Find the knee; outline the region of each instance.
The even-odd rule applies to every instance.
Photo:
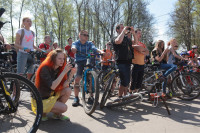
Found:
[[[66,95],[70,96],[71,94],[71,90],[72,92],[71,88],[64,88],[63,91],[65,92],[62,92]]]
[[[63,104],[63,105],[60,111],[63,113],[67,111],[68,108],[66,104]]]

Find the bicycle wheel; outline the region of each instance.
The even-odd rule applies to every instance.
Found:
[[[136,93],[132,94],[128,96],[124,96],[121,100],[110,102],[107,103],[106,106],[107,107],[109,108],[122,106],[138,102],[141,102],[143,99],[142,95],[139,93]]]
[[[110,95],[112,91],[113,83],[115,83],[116,74],[112,74],[108,82],[105,87],[105,90],[101,99],[100,105],[100,109],[103,109],[106,102]]]
[[[176,75],[173,79],[171,84],[171,88],[173,93],[178,96],[178,98],[182,99],[183,100],[192,100],[196,98],[200,95],[200,80],[194,75],[190,73],[183,73],[185,74]]]
[[[3,83],[6,87],[7,91],[10,93],[10,97],[13,102],[14,105],[17,105],[19,100],[20,94],[20,86],[18,80],[12,79],[8,79],[2,78]]]
[[[82,81],[82,88],[81,86],[82,92],[82,101],[84,110],[86,114],[91,115],[95,110],[98,103],[99,95],[99,85],[96,83],[98,82],[97,75],[95,71],[87,71],[86,74],[84,74]]]
[[[31,82],[27,79],[21,76],[16,74],[6,73],[7,74],[3,74],[4,81],[6,82],[6,85],[9,89],[9,82],[15,80],[13,81],[17,80],[20,84],[20,86],[24,85],[23,89],[21,89],[19,98],[17,106],[17,111],[13,113],[1,114],[0,115],[0,126],[1,132],[24,132],[35,133],[37,130],[39,126],[42,116],[43,110],[42,101],[39,93],[33,83]],[[36,107],[37,107],[36,112],[36,114],[33,113],[32,110],[31,102],[32,98],[35,99]]]

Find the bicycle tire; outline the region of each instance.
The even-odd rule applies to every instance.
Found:
[[[141,94],[137,93],[132,94],[134,95],[138,95],[134,98],[132,98],[124,100],[123,101],[123,98],[121,102],[117,102],[113,103],[114,102],[108,102],[106,105],[107,108],[111,108],[116,107],[127,105],[133,103],[135,103],[141,100],[142,102],[142,98]]]
[[[12,101],[13,101],[14,106],[16,106],[19,100],[20,94],[20,86],[18,81],[17,80],[7,81],[6,80],[3,76],[2,81],[3,79],[4,83],[8,84],[6,85],[7,87],[6,86],[7,90],[11,95],[12,96],[10,96]]]
[[[89,92],[85,92],[84,87],[84,78],[82,78],[83,81],[82,82],[83,84],[81,88],[82,90],[82,101],[84,110],[86,114],[91,115],[95,110],[98,103],[99,97],[99,85],[96,83],[98,82],[97,75],[95,71],[88,71],[87,74],[87,76],[91,74],[94,79],[94,92],[92,93],[95,93],[95,97],[93,101],[93,104],[91,105],[87,103],[88,98],[87,100],[86,96],[87,98],[86,94]]]
[[[3,76],[3,78],[8,79],[8,78],[18,80],[20,83],[25,85],[26,86],[25,90],[20,90],[21,92],[19,93],[22,93],[24,91],[25,94],[21,94],[19,99],[18,106],[18,110],[14,113],[14,117],[11,119],[23,119],[19,122],[24,121],[25,121],[24,119],[26,115],[29,115],[33,116],[33,122],[32,119],[30,121],[34,123],[30,124],[32,125],[27,124],[28,121],[26,120],[27,121],[20,126],[19,126],[21,123],[19,124],[18,122],[16,125],[20,127],[12,126],[13,127],[11,128],[6,130],[17,130],[12,128],[14,128],[17,128],[18,132],[20,130],[23,132],[25,131],[31,133],[35,133],[37,131],[40,124],[43,112],[43,109],[42,100],[38,91],[34,84],[30,81],[22,76],[16,74],[10,73],[4,73]],[[28,102],[27,99],[25,99],[23,102],[22,99],[24,95],[24,98],[28,98],[26,95],[27,94],[29,94],[29,92],[31,97],[34,97],[35,100],[37,105],[36,115],[32,113],[32,111],[29,107],[31,106],[26,102]],[[23,113],[23,117],[19,114],[19,118],[17,115],[19,112]],[[25,115],[24,111],[30,111],[26,114]],[[30,116],[26,117],[29,119]],[[25,127],[26,126],[28,127],[28,129]],[[22,128],[24,128],[25,129],[20,129]],[[25,124],[26,124],[28,125],[24,125]],[[20,107],[20,111],[19,109]],[[23,111],[23,107],[24,109]]]
[[[106,102],[111,92],[111,87],[112,89],[113,82],[115,78],[116,74],[112,74],[108,82],[105,90],[101,99],[100,105],[100,109],[103,109]]]
[[[187,77],[194,80],[192,81],[196,81],[194,83],[196,82],[196,86],[193,87],[192,85],[187,83],[187,87],[183,87],[183,86],[180,80],[180,75],[177,75],[173,78],[171,85],[172,92],[177,95],[181,95],[177,97],[183,100],[190,101],[195,99],[199,97],[200,95],[200,79],[199,81],[198,77],[191,73],[183,73],[185,74],[180,74],[184,77]],[[191,92],[187,94],[186,91],[190,90],[188,88],[190,87],[192,90]],[[192,92],[195,91],[196,91],[196,93],[192,95]],[[184,89],[185,88],[187,89]]]

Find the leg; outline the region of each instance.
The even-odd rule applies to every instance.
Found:
[[[51,112],[57,114],[55,115],[59,115],[67,111],[67,105],[61,102],[57,101],[51,111]]]
[[[142,65],[140,65],[139,68],[137,80],[136,87],[136,89],[141,89],[142,84],[143,80],[144,72],[144,66]]]
[[[138,65],[134,65],[134,67],[132,73],[132,80],[131,84],[130,91],[131,92],[136,89],[136,85],[138,77],[138,73],[139,73],[138,69]]]
[[[60,96],[58,100],[59,102],[66,103],[69,98],[71,94],[71,89],[69,88],[65,88],[61,91]]]

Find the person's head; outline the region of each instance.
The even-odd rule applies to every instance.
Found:
[[[51,51],[50,54],[51,52],[50,57],[50,61],[54,64],[52,65],[56,68],[61,67],[65,64],[63,63],[66,62],[66,56],[64,52],[62,51],[64,50],[58,49]]]
[[[122,24],[118,24],[115,29],[118,34],[119,34],[123,31],[124,27],[124,25]]]
[[[92,43],[95,45],[95,41],[93,39]]]
[[[140,40],[142,36],[142,32],[141,29],[136,29],[135,32],[137,36],[138,40]]]
[[[58,69],[58,77],[61,74],[64,69],[66,65],[66,56],[64,52],[62,52],[64,51],[60,49],[56,49],[52,51],[47,55],[47,56],[45,60],[42,62],[37,71],[36,74],[35,84],[38,89],[39,89],[41,79],[40,81],[40,73],[43,67],[47,67],[46,66],[54,70],[57,69]],[[63,87],[63,85],[67,78],[67,76],[65,75],[61,82],[56,88],[56,90]]]
[[[72,38],[70,36],[67,40],[69,45],[71,46],[72,44]]]
[[[158,49],[164,51],[164,41],[162,40],[158,40],[156,43],[155,48],[153,49]]]
[[[194,46],[193,44],[192,49],[194,52],[195,53],[197,53],[197,50],[198,48],[195,44]]]
[[[170,46],[175,50],[179,49],[178,48],[178,44],[176,39],[174,38],[172,39],[168,42],[167,46]]]
[[[32,26],[32,22],[30,18],[28,17],[24,17],[22,20],[21,28],[30,28]]]
[[[111,42],[107,42],[106,45],[106,49],[110,49],[109,50],[111,49],[111,44],[112,46]]]
[[[55,42],[53,44],[54,49],[58,48],[58,44],[59,43]]]
[[[45,35],[44,40],[45,44],[51,44],[51,39],[50,35]]]
[[[89,35],[87,31],[85,30],[81,30],[79,33],[79,38],[82,43],[86,43],[88,41]]]

